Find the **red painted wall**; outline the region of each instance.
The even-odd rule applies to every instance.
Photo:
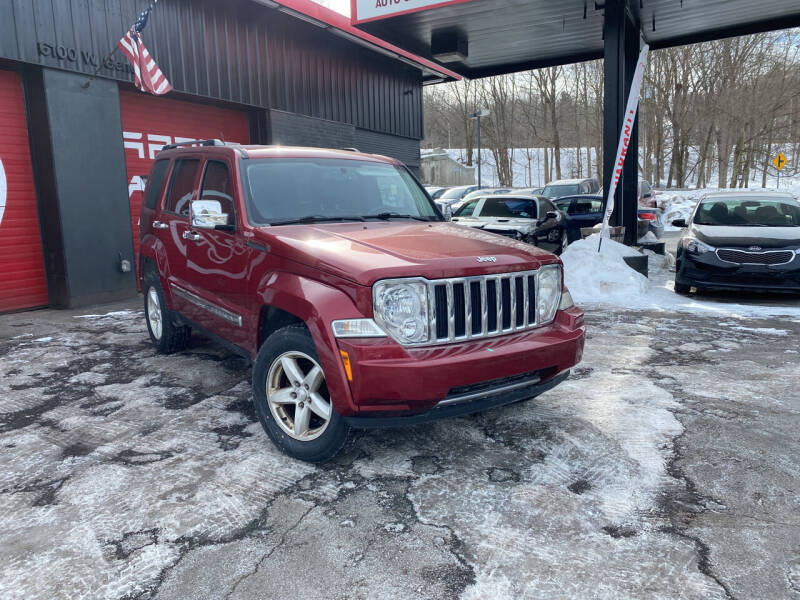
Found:
[[[165,144],[194,139],[222,139],[245,144],[249,142],[249,123],[247,112],[159,97],[137,92],[120,91],[120,105],[127,171],[134,247],[138,266],[139,237],[138,222],[143,197],[138,181],[139,176],[148,174],[155,155]]]
[[[21,80],[16,72],[0,70],[0,312],[48,305],[48,298],[36,199],[32,170],[25,108]]]

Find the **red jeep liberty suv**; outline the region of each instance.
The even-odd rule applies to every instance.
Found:
[[[306,148],[247,146],[208,140],[166,147],[157,156],[149,176],[141,216],[140,270],[147,326],[153,345],[163,353],[183,348],[193,328],[220,341],[253,359],[253,398],[260,422],[274,443],[290,456],[309,461],[329,460],[342,448],[351,427],[392,427],[474,412],[536,396],[563,381],[582,356],[585,333],[583,314],[564,287],[559,258],[522,242],[446,222],[411,171],[394,159],[355,152]]]

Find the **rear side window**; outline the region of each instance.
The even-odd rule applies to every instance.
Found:
[[[145,206],[150,209],[155,209],[163,190],[166,176],[169,164],[169,160],[161,160],[156,161],[152,169],[152,173],[147,186],[145,198]]]
[[[188,217],[191,199],[200,163],[198,159],[182,159],[175,162],[170,181],[169,193],[165,206],[166,211],[182,215]]]
[[[232,188],[232,183],[228,166],[224,163],[219,161],[210,161],[207,162],[201,190],[200,199],[218,201],[222,207],[222,212],[228,215],[228,225],[235,225],[235,213]]]

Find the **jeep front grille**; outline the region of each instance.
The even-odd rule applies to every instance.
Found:
[[[494,336],[531,328],[536,325],[537,270],[483,276],[434,280],[429,282],[429,301],[431,342],[442,343]]]
[[[750,251],[735,249],[720,248],[716,250],[717,257],[723,261],[738,264],[777,265],[785,264],[791,262],[795,255],[794,251],[790,250]]]

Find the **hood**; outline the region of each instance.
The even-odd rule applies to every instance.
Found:
[[[382,223],[337,223],[313,225],[290,225],[257,229],[256,237],[273,253],[364,285],[372,285],[376,280],[386,278],[420,276],[430,279],[471,276],[537,268],[543,264],[559,262],[555,256],[537,248],[511,239],[445,222],[426,223],[402,221]],[[492,257],[479,263],[478,257]]]
[[[713,226],[693,224],[689,233],[702,241],[715,247],[728,246],[740,247],[755,246],[770,248],[800,245],[800,227],[763,227],[741,226]]]

